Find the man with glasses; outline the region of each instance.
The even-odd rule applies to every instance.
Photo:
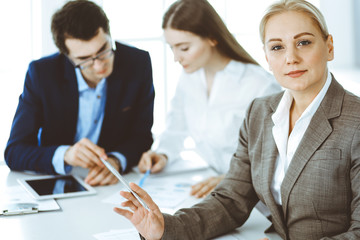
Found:
[[[137,164],[142,152],[146,151],[152,144],[152,135],[154,92],[150,57],[147,52],[112,41],[109,28],[109,21],[102,9],[91,1],[79,0],[68,2],[53,15],[51,28],[54,41],[60,52],[30,63],[26,78],[23,92],[19,99],[19,104],[15,115],[9,140],[5,152],[5,159],[9,167],[14,170],[29,170],[51,174],[67,174],[76,166],[89,169],[85,181],[92,185],[102,185],[116,183],[116,179],[103,165],[99,158],[104,158],[121,172],[127,171]]]

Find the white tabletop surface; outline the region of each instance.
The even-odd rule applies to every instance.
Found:
[[[95,239],[93,235],[100,233],[107,232],[113,229],[127,229],[132,227],[131,223],[124,218],[113,211],[114,204],[105,203],[102,200],[119,191],[121,187],[120,183],[110,186],[95,187],[97,193],[96,195],[63,199],[57,199],[57,203],[61,206],[61,211],[43,212],[32,214],[13,216],[0,216],[0,239],[13,240],[48,240]],[[265,235],[264,230],[270,226],[270,222],[255,209],[246,223],[240,228],[236,230],[237,239],[259,239],[267,236],[271,240],[282,239],[276,234]],[[32,176],[34,174],[10,171],[6,166],[2,165],[0,168],[0,192],[9,187],[18,185],[17,179]],[[216,174],[210,169],[204,169],[180,174],[185,178],[190,178],[197,181]],[[189,207],[200,200],[189,196],[179,207]],[[129,181],[138,182],[141,176],[138,173],[132,172],[124,176]],[[164,179],[172,176],[163,176]]]

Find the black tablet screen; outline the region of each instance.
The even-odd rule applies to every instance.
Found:
[[[47,195],[57,194],[68,193],[74,192],[87,191],[73,176],[60,176],[58,177],[46,179],[33,180],[29,180],[25,181],[36,191],[38,195],[42,196]]]

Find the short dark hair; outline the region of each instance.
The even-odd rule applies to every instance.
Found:
[[[51,28],[53,39],[55,44],[58,48],[60,52],[64,54],[70,53],[65,44],[65,40],[68,38],[72,38],[84,40],[89,40],[98,34],[99,28],[103,28],[104,32],[110,35],[109,21],[105,13],[102,8],[97,5],[93,2],[85,0],[77,0],[73,1],[68,2],[52,16]]]

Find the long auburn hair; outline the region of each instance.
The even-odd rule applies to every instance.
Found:
[[[232,59],[246,63],[250,63],[259,65],[246,51],[237,41],[225,25],[221,18],[207,0],[178,0],[171,5],[164,15],[163,18],[162,29],[170,28],[190,32],[203,38],[208,38],[217,42],[216,46],[220,53]]]

